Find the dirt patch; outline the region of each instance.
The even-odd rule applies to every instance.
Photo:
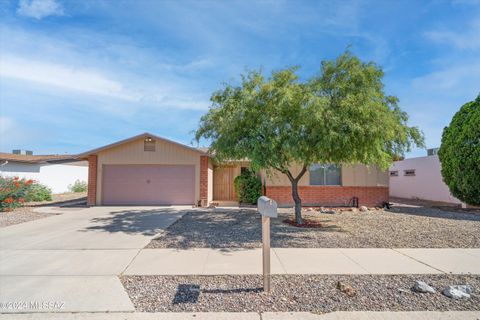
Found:
[[[282,221],[285,223],[291,226],[292,226],[300,228],[320,228],[323,226],[321,222],[317,220],[307,219],[303,219],[303,223],[299,224],[296,223],[295,219],[289,218]]]
[[[68,193],[54,194],[52,196],[52,201],[32,202],[25,203],[25,206],[30,207],[46,206],[55,205],[63,205],[63,204],[67,205],[73,203],[80,203],[84,201],[86,205],[86,196],[87,196],[86,192],[66,192]]]

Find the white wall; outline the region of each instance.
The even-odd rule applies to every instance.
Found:
[[[407,159],[401,161],[397,161],[390,167],[390,171],[398,171],[398,177],[390,176],[390,196],[405,198],[417,198],[427,200],[454,203],[460,204],[462,202],[451,195],[447,185],[443,181],[441,174],[441,164],[437,155]],[[415,176],[404,176],[404,170],[415,169]]]
[[[88,162],[84,161],[79,162],[62,164],[50,164],[46,165],[19,163],[10,162],[0,168],[0,174],[4,176],[24,178],[35,180],[51,188],[53,193],[59,193],[68,192],[68,185],[73,184],[77,179],[83,181],[88,181]]]

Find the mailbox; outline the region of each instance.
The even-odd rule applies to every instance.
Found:
[[[278,217],[277,210],[277,203],[273,200],[265,196],[261,196],[257,201],[257,206],[259,213],[263,216],[274,218]]]
[[[278,216],[277,211],[277,203],[273,200],[265,196],[261,196],[257,201],[257,207],[258,211],[262,216],[262,241],[263,279],[263,283],[264,291],[268,293],[270,292],[270,218],[275,218]]]

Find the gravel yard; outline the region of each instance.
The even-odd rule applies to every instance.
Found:
[[[324,248],[400,248],[404,247],[415,248],[480,248],[480,215],[442,210],[433,208],[405,205],[398,205],[389,210],[374,210],[363,212],[343,211],[339,213],[331,214],[308,211],[304,213],[304,217],[318,220],[323,224],[323,228],[311,229],[294,227],[281,222],[286,218],[292,216],[292,209],[280,209],[279,217],[271,220],[271,247]],[[261,247],[261,219],[254,209],[213,209],[208,211],[197,211],[186,214],[150,243],[146,248],[256,248]]]
[[[35,207],[43,206],[64,205],[72,205],[81,204],[84,199],[86,203],[86,192],[80,192],[74,193],[72,192],[67,192],[69,193],[55,194],[52,195],[52,201],[34,202],[25,203],[25,207],[18,208],[11,212],[0,212],[0,228],[22,223],[47,217],[60,214],[61,213],[51,213],[35,212],[33,211]]]
[[[258,312],[281,311],[304,311],[318,313],[337,311],[408,311],[433,310],[437,311],[454,310],[480,310],[480,277],[463,275],[373,275],[340,276],[336,275],[276,275],[272,277],[272,292],[269,296],[263,293],[261,276],[251,275],[250,276],[129,276],[120,278],[134,304],[137,311],[146,312]],[[475,289],[470,299],[454,300],[443,296],[440,292],[446,285],[469,284]],[[416,293],[410,290],[416,280],[422,280],[436,288],[438,293]],[[356,291],[356,296],[350,297],[336,288],[338,280],[351,285]]]
[[[46,213],[34,212],[32,207],[25,207],[19,208],[11,212],[0,212],[0,228],[8,226],[26,222],[43,218],[53,215],[55,214],[50,213]]]

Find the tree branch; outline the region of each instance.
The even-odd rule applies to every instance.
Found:
[[[297,180],[295,180],[295,179],[289,170],[286,170],[286,172],[284,172],[292,183]]]
[[[298,182],[306,172],[307,171],[307,167],[304,165],[302,168],[302,169],[299,174],[298,174],[296,178],[293,179],[297,182]]]

